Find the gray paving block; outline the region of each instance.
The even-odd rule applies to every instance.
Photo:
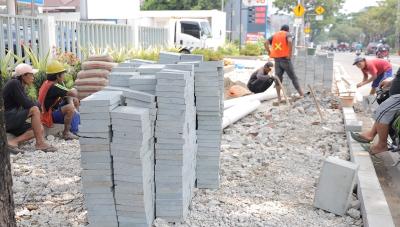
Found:
[[[321,209],[334,213],[338,215],[344,215],[348,207],[350,201],[356,178],[357,171],[358,167],[356,164],[333,157],[328,157],[325,161],[322,168],[321,173],[315,195],[314,202],[314,206]]]

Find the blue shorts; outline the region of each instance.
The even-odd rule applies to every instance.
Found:
[[[70,131],[75,134],[77,134],[79,130],[80,118],[80,117],[79,113],[75,111],[75,112],[72,119],[71,123],[71,127]],[[57,110],[53,111],[52,115],[53,121],[54,123],[63,124],[64,124],[64,115],[61,110],[61,108],[60,106]]]
[[[389,70],[380,75],[378,75],[378,77],[374,80],[372,84],[372,88],[378,88],[381,82],[386,79],[392,77],[392,69],[389,69]]]

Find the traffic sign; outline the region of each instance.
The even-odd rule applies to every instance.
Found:
[[[315,11],[318,15],[322,15],[325,11],[325,10],[322,6],[318,6],[315,10]]]
[[[293,10],[294,13],[296,15],[294,16],[301,17],[303,16],[305,12],[305,8],[300,4],[298,4]]]
[[[315,19],[316,17],[316,21],[322,21],[324,17],[323,15],[316,15]]]
[[[32,0],[17,0],[18,3],[32,4]],[[44,5],[44,0],[34,0],[33,3],[37,5]]]
[[[307,34],[311,33],[311,28],[307,27],[304,29],[305,34],[306,33]]]

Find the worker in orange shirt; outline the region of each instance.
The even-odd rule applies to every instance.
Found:
[[[282,83],[283,78],[283,74],[286,72],[291,80],[295,88],[298,92],[300,97],[304,97],[304,93],[300,85],[298,79],[294,71],[293,65],[291,61],[292,53],[292,43],[293,39],[291,34],[289,32],[289,25],[283,25],[280,31],[276,33],[268,39],[265,43],[265,48],[269,56],[275,60],[275,74]],[[276,83],[276,87],[279,103],[281,100],[281,87]]]

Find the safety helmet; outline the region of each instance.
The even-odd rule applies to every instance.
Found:
[[[50,61],[47,65],[46,70],[46,74],[54,74],[59,73],[67,71],[66,70],[63,64],[56,60],[54,60]]]

